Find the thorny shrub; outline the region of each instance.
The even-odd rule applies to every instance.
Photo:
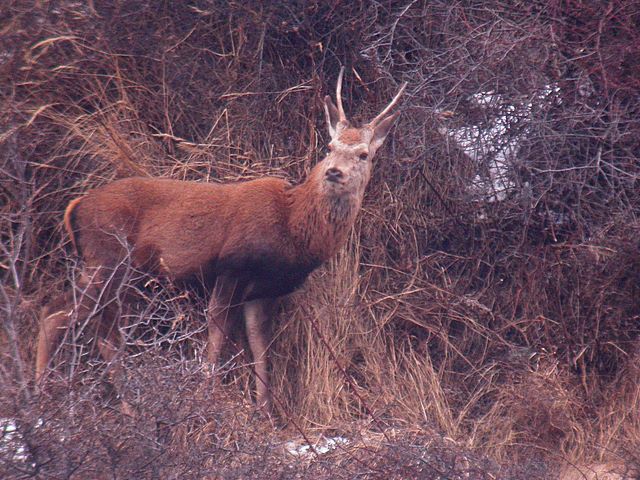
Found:
[[[528,478],[567,459],[575,465],[599,461],[637,465],[640,448],[640,390],[638,336],[640,329],[639,157],[640,147],[640,10],[634,1],[555,0],[547,2],[470,1],[288,2],[102,2],[6,0],[0,12],[0,202],[2,338],[2,417],[13,418],[29,452],[27,460],[1,450],[3,468],[14,476],[153,478],[247,477],[269,470],[274,476],[337,475],[334,466],[347,461],[349,474],[383,478],[415,476],[451,478],[477,467],[466,479],[515,475],[497,464],[532,465]],[[345,107],[356,120],[368,118],[407,80],[401,118],[378,159],[364,207],[347,249],[312,276],[302,290],[285,301],[273,329],[272,362],[274,393],[281,420],[307,440],[318,432],[378,433],[396,429],[405,433],[336,458],[302,465],[284,462],[268,431],[233,394],[250,391],[250,376],[245,373],[241,331],[222,382],[233,384],[219,392],[197,365],[202,348],[202,305],[196,296],[147,282],[136,317],[139,321],[118,373],[121,393],[143,411],[136,420],[122,418],[102,379],[110,372],[92,366],[91,339],[76,334],[56,358],[60,364],[47,389],[35,395],[31,379],[38,310],[74,283],[75,265],[59,222],[66,203],[89,189],[121,176],[148,175],[216,182],[275,175],[299,182],[323,153],[327,138],[320,98],[333,90],[340,64],[348,67],[343,90]],[[448,445],[424,449],[433,433],[455,440],[460,457]],[[483,469],[482,454],[499,462]]]

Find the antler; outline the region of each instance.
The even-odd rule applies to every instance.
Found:
[[[395,105],[404,91],[407,85],[407,82],[404,82],[398,92],[391,101],[385,109],[372,120],[369,124],[369,128],[374,128],[388,113]]]
[[[344,70],[344,66],[341,66],[337,82],[336,97],[339,119],[340,122],[347,122],[347,119],[343,109],[341,92],[342,88],[343,76]]]

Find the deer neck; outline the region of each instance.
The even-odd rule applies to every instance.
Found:
[[[345,242],[350,230],[354,223],[362,202],[363,192],[359,191],[340,194],[336,194],[324,184],[322,172],[318,169],[314,169],[304,183],[292,188],[289,192],[290,209],[289,222],[289,232],[302,254],[311,260],[321,263],[327,260],[337,252]]]

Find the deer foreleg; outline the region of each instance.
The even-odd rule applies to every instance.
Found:
[[[271,407],[269,374],[268,371],[268,360],[267,351],[269,344],[265,330],[268,323],[269,312],[272,301],[262,299],[245,302],[243,309],[247,336],[254,362],[256,381],[256,402],[258,406],[270,411]]]

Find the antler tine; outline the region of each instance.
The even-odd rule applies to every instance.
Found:
[[[372,120],[369,124],[370,128],[374,128],[381,119],[386,116],[389,112],[395,105],[404,91],[407,85],[407,82],[404,82],[398,92],[391,101],[385,109]]]
[[[348,121],[345,114],[342,103],[342,94],[341,96],[343,77],[344,71],[345,69],[343,65],[341,67],[337,82],[336,97],[337,105],[339,116],[339,121],[344,122]]]

